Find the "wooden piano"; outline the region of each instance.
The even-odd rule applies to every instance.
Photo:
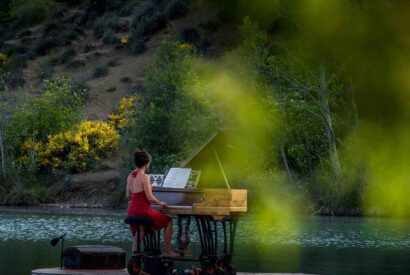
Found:
[[[201,171],[201,176],[196,185],[181,189],[157,187],[153,187],[153,193],[159,200],[167,202],[169,206],[161,209],[165,214],[177,216],[178,226],[177,242],[181,253],[186,255],[188,245],[190,241],[189,230],[191,219],[195,221],[201,244],[201,253],[198,258],[201,266],[201,274],[237,274],[232,264],[232,257],[234,253],[234,243],[237,224],[240,214],[247,211],[247,190],[241,189],[231,189],[228,181],[227,174],[223,167],[224,156],[227,152],[226,146],[229,145],[221,132],[213,134],[208,141],[194,152],[192,156],[182,163],[180,167],[189,167]],[[200,169],[204,166],[208,169]],[[218,151],[224,153],[219,155]]]

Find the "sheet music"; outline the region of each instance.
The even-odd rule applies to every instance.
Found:
[[[159,187],[160,187],[164,179],[164,175],[162,174],[149,174],[149,178],[152,185],[152,186]]]
[[[188,182],[191,172],[192,168],[171,168],[166,176],[162,185],[162,187],[173,188],[185,188]]]

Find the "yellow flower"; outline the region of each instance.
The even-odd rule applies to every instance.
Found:
[[[127,36],[123,36],[120,40],[121,43],[125,45],[127,45],[129,42],[129,37]]]

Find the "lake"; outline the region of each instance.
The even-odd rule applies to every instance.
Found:
[[[297,272],[321,274],[410,274],[410,219],[319,217],[301,217],[290,219],[282,219],[265,227],[250,213],[239,220],[236,242],[234,264],[240,272]],[[85,244],[98,244],[119,246],[129,253],[131,244],[128,226],[123,223],[123,211],[81,209],[69,210],[13,208],[0,208],[0,275],[30,274],[31,270],[44,267],[59,266],[60,244],[54,248],[49,244],[49,240],[63,233],[67,233],[65,246]],[[191,226],[192,236],[192,247],[195,253],[199,248],[199,241],[193,222]]]

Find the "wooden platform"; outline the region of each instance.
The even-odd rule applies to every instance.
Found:
[[[57,268],[48,268],[33,270],[31,274],[34,275],[128,275],[128,273],[126,269],[113,270],[79,270],[63,268],[62,271],[60,268],[56,267]],[[293,274],[304,275],[300,273],[248,273],[238,272],[237,275],[258,275],[256,274],[263,275],[288,275]]]
[[[63,268],[62,270],[58,267],[51,268],[46,268],[38,269],[31,271],[31,275],[128,275],[127,269],[104,270],[95,270],[73,269]],[[237,272],[238,275],[254,275],[258,274],[263,275],[292,275],[290,274],[299,275],[305,275],[301,273],[253,273]]]

